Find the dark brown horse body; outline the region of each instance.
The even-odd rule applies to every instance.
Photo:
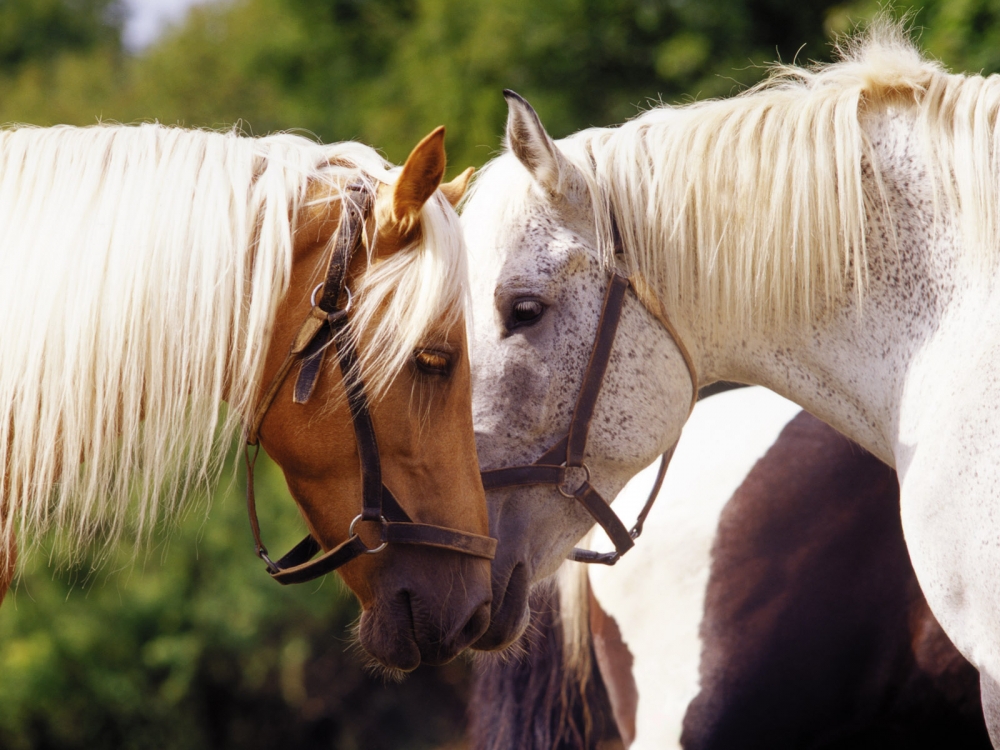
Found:
[[[748,474],[721,514],[713,546],[701,628],[700,691],[687,707],[679,744],[686,750],[827,748],[858,750],[990,748],[979,703],[978,673],[951,645],[927,607],[906,552],[899,517],[897,480],[893,471],[813,417],[804,412],[788,423],[775,444]],[[527,651],[525,660],[486,664],[479,669],[472,711],[472,735],[475,748],[615,747],[632,738],[635,716],[628,716],[629,692],[635,689],[623,643],[615,641],[614,615],[592,608],[590,622],[602,635],[593,639],[595,660],[603,673],[582,679],[563,670],[556,597],[536,595],[532,627],[521,643]],[[616,703],[620,733],[610,710]]]

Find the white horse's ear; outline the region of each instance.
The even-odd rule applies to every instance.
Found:
[[[570,167],[558,150],[554,142],[545,130],[536,112],[524,98],[510,90],[503,90],[509,108],[506,132],[507,146],[520,162],[527,168],[537,183],[549,193],[555,195],[561,192],[561,171]]]

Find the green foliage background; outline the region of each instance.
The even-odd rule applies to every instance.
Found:
[[[396,163],[433,127],[446,123],[452,172],[483,163],[499,148],[505,109],[500,89],[512,87],[531,101],[556,137],[583,127],[618,123],[654,103],[727,95],[759,79],[768,60],[828,60],[831,39],[879,11],[878,3],[778,0],[236,0],[200,6],[149,49],[131,54],[121,43],[124,9],[119,0],[0,0],[0,122],[37,124],[154,120],[194,127],[239,127],[249,135],[293,128],[326,141],[358,139],[380,147]],[[400,686],[367,676],[349,644],[356,606],[337,581],[285,590],[268,580],[253,556],[237,481],[220,487],[209,514],[195,509],[137,562],[129,545],[102,566],[85,565],[53,573],[44,554],[34,556],[0,612],[0,748],[416,748],[461,746],[468,665],[461,661],[440,669],[421,669]],[[930,0],[895,5],[894,14],[909,12],[922,47],[957,71],[1000,71],[1000,0]],[[302,530],[279,473],[271,466],[261,472],[262,519],[268,534],[290,544]]]

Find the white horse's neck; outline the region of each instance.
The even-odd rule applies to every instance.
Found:
[[[1000,487],[1000,473],[995,460],[1000,443],[996,425],[1000,401],[1000,301],[990,247],[979,259],[962,247],[964,236],[955,222],[933,221],[934,204],[910,119],[888,113],[874,117],[866,124],[883,176],[893,222],[878,216],[869,217],[870,283],[860,310],[853,303],[831,312],[820,322],[774,330],[759,336],[726,333],[726,326],[701,329],[719,331],[711,338],[698,336],[699,320],[683,320],[703,377],[739,380],[764,385],[802,405],[897,469],[901,486],[901,514],[907,547],[922,589],[933,612],[953,643],[981,671],[985,714],[994,746],[1000,748],[1000,654],[996,644],[1000,626],[996,500]]]
[[[971,351],[969,318],[981,318],[989,286],[958,263],[957,229],[942,222],[934,223],[934,199],[917,150],[911,118],[892,111],[870,117],[864,126],[875,148],[893,220],[877,214],[869,218],[868,247],[870,266],[869,286],[860,307],[851,301],[815,320],[755,333],[737,325],[707,325],[696,319],[679,321],[682,331],[686,331],[704,381],[727,379],[763,385],[800,404],[867,448],[885,462],[905,468],[908,447],[918,441],[924,426],[916,416],[927,417],[927,403],[952,381],[965,353]],[[696,309],[693,316],[706,314]]]

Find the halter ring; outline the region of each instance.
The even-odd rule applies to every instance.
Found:
[[[266,563],[267,568],[270,573],[275,573],[280,572],[281,569],[269,558],[268,553],[265,547],[261,546],[257,551],[258,556]]]
[[[352,295],[349,288],[345,285],[343,288],[345,293],[347,294],[347,302],[344,308],[338,312],[345,315],[351,308],[352,304]],[[320,289],[324,287],[325,282],[321,282],[313,289],[311,296],[311,303],[312,307],[316,307],[316,296]]]
[[[352,521],[349,528],[349,537],[353,538],[357,536],[355,530],[356,525],[362,518],[362,514],[358,514]],[[380,552],[387,546],[388,542],[384,541],[378,547],[365,550],[365,554],[375,554]],[[384,527],[388,522],[384,516],[380,516],[380,522]]]
[[[585,473],[585,478],[577,487],[573,493],[567,493],[564,489],[564,485],[566,481],[566,472],[563,473],[563,482],[557,485],[557,489],[564,497],[572,499],[575,498],[575,492],[585,485],[589,483],[590,477],[590,471],[588,466],[584,463],[579,466],[568,467],[565,461],[560,465],[565,469],[573,468],[578,469],[583,469]]]

